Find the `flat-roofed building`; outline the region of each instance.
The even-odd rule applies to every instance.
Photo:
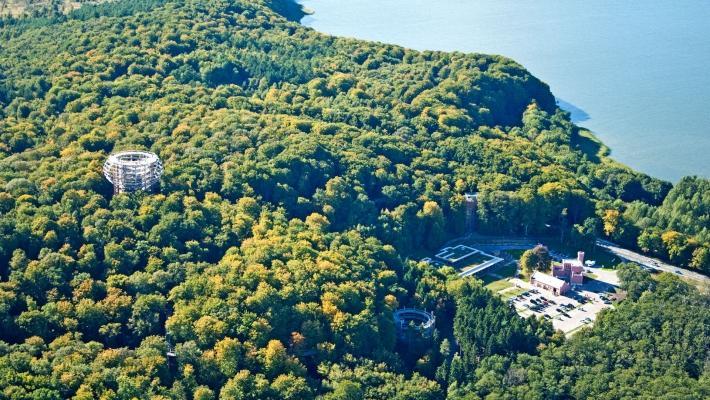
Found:
[[[547,274],[537,271],[535,271],[531,277],[530,282],[533,286],[547,290],[557,295],[562,295],[566,293],[570,288],[569,283],[563,280]]]

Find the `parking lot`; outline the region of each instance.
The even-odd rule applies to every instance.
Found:
[[[541,289],[532,287],[529,283],[518,279],[511,279],[511,283],[526,291],[510,298],[509,302],[513,305],[521,316],[526,317],[533,315],[540,316],[551,321],[554,328],[560,330],[566,334],[570,334],[583,326],[591,324],[601,310],[613,307],[614,291],[616,284],[616,277],[614,273],[605,273],[603,277],[612,282],[595,279],[586,279],[585,284],[561,296],[555,295],[551,292]]]

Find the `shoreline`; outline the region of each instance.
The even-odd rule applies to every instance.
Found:
[[[593,75],[597,79],[601,79],[597,88],[599,95],[592,95],[594,88],[585,83],[574,83],[583,79],[577,79],[570,73],[561,73],[555,62],[536,62],[526,51],[517,51],[509,45],[500,45],[488,43],[495,38],[495,33],[487,29],[479,41],[456,40],[452,35],[468,32],[455,29],[447,33],[428,35],[418,35],[416,28],[429,29],[435,23],[425,22],[431,20],[441,21],[450,12],[446,10],[426,18],[426,10],[421,12],[402,10],[402,28],[387,27],[386,20],[395,18],[401,2],[395,2],[392,7],[383,7],[384,11],[368,13],[371,3],[337,5],[315,0],[291,0],[309,6],[310,16],[317,12],[318,18],[304,18],[300,24],[328,35],[396,45],[409,49],[484,54],[503,54],[520,64],[528,71],[537,70],[535,75],[553,88],[553,94],[559,102],[558,107],[570,113],[572,122],[582,130],[588,130],[607,150],[605,156],[621,166],[655,179],[676,184],[685,176],[707,177],[708,160],[703,158],[703,150],[710,141],[698,134],[705,130],[696,126],[703,118],[694,118],[672,130],[678,133],[678,140],[668,140],[668,123],[658,118],[636,120],[641,109],[657,116],[662,115],[653,108],[645,108],[647,98],[643,90],[635,99],[622,95],[637,88],[635,80],[627,85],[619,85],[618,79],[611,77],[606,81],[603,74]],[[609,102],[602,99],[618,88],[622,100]],[[370,17],[364,28],[359,28],[359,24],[347,21],[352,17]],[[600,38],[592,49],[608,48],[612,51],[617,48]],[[559,58],[559,62],[567,62],[570,54],[561,50],[553,55]],[[520,34],[503,35],[503,40],[512,40]],[[452,24],[456,24],[458,19],[455,15],[450,15]],[[581,67],[582,77],[589,73],[586,67]],[[469,10],[452,6],[453,11]],[[601,61],[609,63],[609,56]],[[496,12],[504,7],[494,7]],[[690,117],[685,111],[685,120]],[[416,2],[417,8],[423,3]]]
[[[301,20],[306,16],[313,14],[315,12],[307,8],[297,0],[265,0],[265,4],[274,11],[291,21],[296,22],[302,25]]]
[[[580,125],[580,123],[589,119],[589,115],[581,109],[559,98],[552,93],[555,98],[556,103],[556,107],[570,114],[570,120],[578,129],[578,135],[571,140],[570,147],[576,146],[581,151],[591,157],[596,158],[601,162],[611,163],[630,170],[634,172],[646,175],[654,179],[669,182],[674,186],[677,182],[655,176],[648,173],[632,167],[612,157],[612,149],[601,140],[592,130]],[[304,25],[302,21],[305,17],[314,15],[316,11],[307,7],[299,0],[285,0],[298,6],[302,15],[297,21],[300,25],[326,35],[337,37],[339,36],[319,31],[312,27]],[[584,113],[584,119],[575,123],[573,113],[578,112]],[[516,60],[505,55],[498,55],[502,57],[509,58],[520,65],[526,70],[532,74],[528,68]],[[575,110],[569,110],[563,107],[562,103],[572,106]],[[395,43],[388,43],[392,45],[406,48],[408,47]],[[364,41],[370,40],[353,37],[354,39]],[[472,52],[476,54],[486,54],[488,53]],[[552,86],[543,81],[546,84],[550,87]],[[430,50],[433,51],[442,51],[440,50]]]

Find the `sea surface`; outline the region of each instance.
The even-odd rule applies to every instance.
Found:
[[[498,54],[513,58],[550,86],[561,106],[571,112],[574,121],[591,130],[612,150],[612,158],[653,176],[676,182],[684,175],[710,176],[710,0],[298,0],[314,13],[301,20],[303,24],[324,33],[396,44],[419,50],[459,51]]]

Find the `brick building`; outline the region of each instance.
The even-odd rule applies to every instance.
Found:
[[[583,284],[584,262],[584,252],[579,251],[576,259],[563,259],[561,263],[553,263],[552,268],[552,275],[556,278],[564,280],[573,286]]]
[[[563,295],[570,289],[570,285],[565,281],[550,275],[537,271],[535,271],[531,277],[530,282],[533,286],[549,291],[557,295]]]

